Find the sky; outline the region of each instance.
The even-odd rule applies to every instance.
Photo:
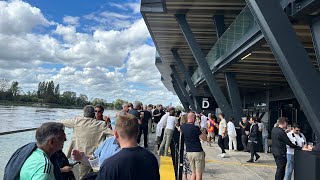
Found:
[[[140,13],[140,0],[44,0],[30,0],[22,1],[18,0],[6,1],[0,1],[0,77],[13,81],[17,81],[24,92],[36,90],[39,82],[53,80],[55,84],[60,84],[60,91],[73,91],[78,94],[86,94],[90,99],[101,98],[109,102],[119,98],[131,102],[138,100],[144,103],[160,104],[167,105],[180,105],[178,98],[165,88],[160,79],[161,76],[155,65],[155,48],[147,28]]]

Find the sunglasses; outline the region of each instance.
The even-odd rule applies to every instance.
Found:
[[[94,111],[97,113],[103,113],[103,111],[97,110]]]

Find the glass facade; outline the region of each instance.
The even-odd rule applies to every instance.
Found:
[[[215,44],[209,52],[206,57],[207,62],[211,69],[213,69],[216,61],[220,59],[224,59],[241,46],[245,42],[260,30],[260,29],[248,7],[246,6],[231,25],[228,27],[224,33]],[[193,83],[196,84],[203,78],[203,74],[199,67],[193,75],[192,78]]]

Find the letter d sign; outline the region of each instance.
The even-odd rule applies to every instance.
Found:
[[[202,103],[202,108],[205,108],[203,109],[209,108],[210,104],[208,100],[208,98],[203,98]]]

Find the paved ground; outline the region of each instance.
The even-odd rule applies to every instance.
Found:
[[[215,142],[212,147],[207,146],[205,142],[202,145],[206,154],[206,165],[205,172],[203,176],[203,180],[210,179],[229,180],[233,179],[242,180],[255,180],[260,179],[269,180],[273,180],[276,168],[275,163],[271,154],[259,153],[261,157],[257,162],[253,163],[248,163],[245,161],[249,160],[250,154],[246,152],[239,152],[231,151],[227,150],[227,154],[226,158],[221,158],[217,155],[222,152]]]
[[[221,153],[220,149],[217,144],[213,142],[212,147],[207,146],[206,143],[202,143],[203,148],[206,153],[206,165],[205,172],[203,176],[203,180],[210,180],[214,179],[225,180],[234,180],[232,179],[241,180],[273,180],[276,168],[274,160],[271,154],[259,153],[261,157],[257,162],[253,163],[248,163],[245,161],[249,160],[250,154],[247,152],[237,151],[232,151],[226,150],[227,154],[226,158],[221,158],[217,155]],[[171,173],[174,167],[168,168],[168,159],[161,158],[160,163],[160,173],[164,174],[167,172],[163,172],[164,169],[168,171],[167,173]],[[148,144],[153,144],[154,135],[152,133]],[[161,176],[161,180],[170,180],[167,175],[166,178],[162,177]],[[148,148],[151,152],[155,145],[151,145],[152,148]],[[174,180],[174,178],[171,179]]]

